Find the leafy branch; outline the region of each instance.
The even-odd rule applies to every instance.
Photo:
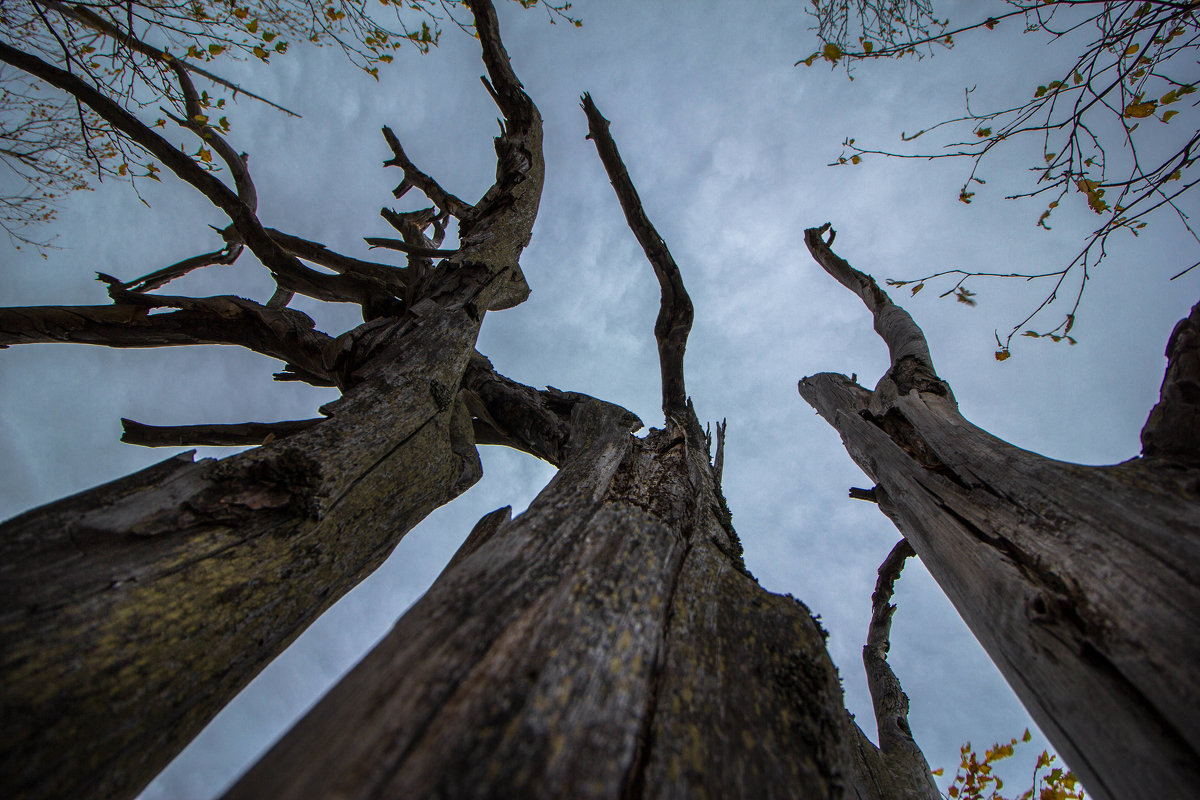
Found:
[[[900,137],[907,143],[937,131],[952,134],[936,149],[911,153],[865,146],[848,137],[834,166],[859,165],[869,156],[917,159],[966,159],[972,165],[956,199],[969,205],[986,182],[979,174],[985,158],[1011,140],[1033,136],[1041,139],[1042,161],[1031,167],[1034,185],[1005,199],[1046,198],[1046,204],[1035,224],[1043,229],[1062,202],[1077,199],[1100,218],[1072,260],[1061,269],[1034,273],[1004,273],[951,269],[892,284],[923,287],[926,281],[949,277],[955,281],[943,294],[967,302],[973,295],[963,284],[985,277],[1048,281],[1050,288],[1033,310],[1004,336],[996,334],[998,360],[1008,359],[1014,335],[1074,342],[1070,334],[1091,272],[1105,259],[1110,235],[1124,230],[1138,237],[1152,215],[1163,211],[1174,217],[1199,245],[1200,238],[1179,199],[1200,180],[1196,168],[1200,139],[1200,115],[1197,111],[1196,53],[1200,46],[1200,8],[1195,3],[1137,0],[1005,0],[1008,11],[952,28],[948,19],[937,19],[928,0],[818,0],[812,5],[822,48],[797,64],[813,65],[819,57],[848,69],[861,61],[923,55],[955,44],[955,35],[992,31],[1012,17],[1024,21],[1023,33],[1044,33],[1052,46],[1090,31],[1079,55],[1062,75],[1032,89],[1024,99],[1002,109],[978,110],[972,106],[973,87],[965,91],[965,113]],[[1056,326],[1041,332],[1025,327],[1041,317],[1061,297],[1069,298],[1070,306]],[[1200,265],[1200,260],[1177,271],[1172,280]],[[857,48],[847,44],[857,31]]]

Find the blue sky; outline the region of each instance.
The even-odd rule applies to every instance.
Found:
[[[500,371],[521,382],[586,392],[629,407],[651,425],[660,419],[653,329],[658,287],[623,219],[586,132],[577,97],[588,90],[608,119],[647,212],[674,253],[697,309],[686,361],[688,386],[702,420],[729,419],[724,486],[750,569],[768,590],[794,594],[822,616],[853,713],[874,734],[860,659],[876,567],[900,536],[873,505],[846,499],[847,487],[867,485],[833,431],[802,402],[794,387],[801,376],[822,371],[854,372],[870,386],[886,368],[886,353],[859,301],[818,270],[803,247],[802,229],[833,221],[839,254],[876,278],[910,277],[963,264],[994,271],[1054,269],[1071,258],[1093,221],[1089,211],[1063,204],[1051,233],[1034,227],[1042,207],[1000,199],[1022,187],[1030,153],[1017,148],[986,167],[974,204],[956,202],[966,164],[870,160],[854,168],[830,168],[844,137],[894,147],[899,135],[958,112],[966,85],[1005,103],[1052,79],[1056,55],[1033,38],[1002,30],[922,62],[866,65],[849,82],[842,71],[791,66],[815,49],[805,2],[744,3],[581,1],[574,6],[585,27],[549,26],[542,14],[505,3],[499,10],[505,41],[517,71],[546,120],[547,183],[538,222],[522,265],[534,292],[524,305],[487,316],[479,346]],[[1005,364],[993,360],[993,330],[1005,331],[1041,298],[1037,284],[980,284],[977,308],[899,289],[894,295],[925,329],[936,364],[971,421],[1020,447],[1079,463],[1112,463],[1137,455],[1139,430],[1157,395],[1167,334],[1200,294],[1200,270],[1171,283],[1168,276],[1195,260],[1195,245],[1164,217],[1139,240],[1119,236],[1091,285],[1075,326],[1075,347],[1023,341]],[[474,201],[493,180],[494,107],[477,80],[482,70],[473,40],[450,29],[431,56],[402,52],[376,83],[331,52],[297,48],[267,68],[238,65],[238,80],[304,115],[299,122],[242,99],[230,113],[233,145],[250,153],[264,223],[363,256],[365,236],[389,234],[378,213],[399,178],[379,165],[389,154],[378,129],[391,125],[415,162],[460,196]],[[5,517],[172,455],[119,444],[120,416],[161,424],[309,418],[330,393],[269,380],[274,361],[230,348],[202,347],[124,352],[78,346],[35,346],[0,353],[0,462],[6,465],[0,508]],[[320,620],[236,699],[143,795],[148,798],[214,798],[373,644],[424,590],[481,514],[506,504],[522,509],[552,474],[549,467],[521,454],[484,447],[484,479],[409,535],[383,567]],[[95,270],[128,279],[216,246],[220,213],[171,178],[143,187],[148,209],[121,184],[74,196],[54,229],[57,250],[4,254],[0,297],[6,305],[105,303]],[[985,745],[1019,734],[1032,723],[924,569],[911,562],[899,584],[891,661],[912,699],[912,727],[932,766],[954,769],[963,740]],[[271,279],[247,254],[233,267],[213,267],[178,283],[177,293],[234,293],[266,301]],[[297,303],[332,334],[356,324],[354,310]]]

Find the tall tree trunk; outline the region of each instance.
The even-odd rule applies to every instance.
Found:
[[[850,730],[836,675],[819,627],[802,603],[764,591],[746,574],[696,418],[637,439],[629,435],[631,414],[575,395],[568,456],[556,477],[519,518],[509,520],[507,508],[484,518],[428,593],[401,619],[392,632],[229,792],[227,798],[379,797],[505,798],[528,797],[608,798],[841,797],[853,784]]]
[[[961,416],[949,387],[936,376],[921,329],[869,278],[835,255],[821,237],[827,227],[806,232],[808,248],[821,266],[865,301],[891,354],[891,368],[872,392],[841,375],[825,373],[800,380],[799,393],[840,433],[850,455],[877,484],[874,494],[882,511],[897,525],[1052,743],[1082,779],[1090,794],[1102,799],[1190,797],[1200,785],[1200,520],[1200,458],[1196,423],[1200,392],[1200,304],[1177,328],[1168,347],[1169,365],[1161,399],[1143,433],[1144,456],[1109,467],[1087,467],[1049,459],[1013,446],[972,425]]]
[[[92,309],[0,309],[0,345],[64,340],[121,347],[232,342],[290,361],[284,378],[337,383],[345,394],[322,410],[328,419],[297,426],[272,426],[262,446],[220,461],[176,457],[128,477],[21,515],[0,527],[0,784],[6,797],[126,799],[138,793],[229,700],[327,608],[378,566],[414,524],[473,484],[481,476],[470,414],[459,390],[485,311],[517,305],[529,292],[517,260],[529,240],[543,185],[542,120],[509,65],[491,4],[473,1],[490,93],[503,113],[495,184],[473,207],[447,193],[410,162],[389,130],[385,132],[408,188],[417,186],[444,208],[387,217],[414,244],[397,245],[411,255],[407,271],[346,258],[313,243],[265,229],[254,214],[254,190],[241,158],[211,128],[201,132],[225,154],[238,185],[236,193],[162,142],[157,134],[77,77],[3,44],[0,56],[70,93],[152,152],[164,150],[164,163],[231,216],[230,240],[242,238],[272,270],[280,291],[266,307],[240,298],[185,298],[143,294],[184,271],[223,257],[220,253],[189,260],[127,285],[105,276],[117,305]],[[311,320],[285,307],[292,291],[361,303],[367,323],[335,340],[311,330]],[[459,218],[460,249],[446,252],[425,245],[424,228],[444,226],[448,214]],[[144,441],[212,431],[209,425],[157,431],[129,424],[126,435]],[[262,425],[219,430],[220,436],[261,434]],[[303,257],[341,274],[321,274],[300,264]],[[147,309],[164,306],[179,310],[150,316]],[[449,255],[434,268],[431,256]]]

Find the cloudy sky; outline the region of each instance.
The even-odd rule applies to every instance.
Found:
[[[875,277],[913,277],[943,268],[1032,271],[1056,268],[1071,258],[1095,217],[1064,202],[1049,233],[1034,226],[1042,207],[1000,199],[1025,186],[1023,168],[1041,153],[1020,148],[986,166],[973,205],[956,202],[966,164],[871,160],[852,168],[829,168],[847,135],[878,146],[961,110],[963,88],[978,84],[977,102],[1006,103],[1053,78],[1059,55],[1011,27],[921,62],[860,67],[851,83],[842,71],[791,66],[815,49],[805,2],[717,3],[578,0],[583,29],[547,24],[544,14],[503,3],[500,24],[515,67],[546,120],[547,183],[532,243],[521,262],[534,292],[524,305],[487,316],[479,346],[500,371],[522,382],[585,392],[625,405],[653,425],[660,420],[653,324],[659,295],[654,277],[627,228],[586,132],[578,94],[589,90],[606,116],[648,213],[677,258],[697,310],[685,368],[700,418],[729,421],[724,488],[752,571],[769,590],[794,594],[822,616],[853,713],[874,734],[860,659],[875,569],[899,536],[874,506],[845,498],[848,486],[865,484],[834,432],[798,398],[796,379],[822,370],[852,373],[871,386],[887,365],[862,304],[813,265],[802,244],[802,229],[831,220],[839,232],[835,250]],[[1069,346],[1021,340],[1009,362],[995,362],[993,331],[1011,328],[1047,291],[1036,284],[977,284],[978,308],[938,299],[935,285],[916,297],[895,295],[925,328],[939,373],[951,383],[966,416],[1003,439],[1055,458],[1090,464],[1113,463],[1137,454],[1139,428],[1157,396],[1167,333],[1200,294],[1200,270],[1171,283],[1168,276],[1195,260],[1196,245],[1164,217],[1139,240],[1120,236],[1087,292]],[[237,67],[238,80],[304,115],[299,121],[242,100],[230,114],[233,145],[249,152],[265,224],[365,256],[364,236],[389,234],[378,213],[398,179],[378,128],[390,124],[415,162],[458,195],[474,201],[492,181],[496,110],[480,85],[476,42],[452,29],[430,56],[402,53],[376,84],[332,52],[297,49],[265,68]],[[274,361],[229,347],[119,352],[80,346],[34,346],[0,353],[1,514],[4,518],[172,455],[119,444],[120,416],[160,424],[310,418],[330,393],[269,380]],[[524,509],[552,471],[523,454],[484,447],[484,480],[411,533],[382,568],[321,619],[227,708],[143,795],[147,798],[211,799],[221,791],[378,640],[428,585],[480,515],[505,504]],[[149,209],[118,184],[74,197],[54,229],[56,250],[4,254],[0,298],[7,305],[107,303],[94,270],[128,279],[220,245],[208,225],[225,223],[207,202],[169,178],[143,189]],[[891,661],[913,702],[912,726],[932,765],[953,772],[963,740],[983,745],[1019,734],[1032,723],[921,565],[911,563],[899,584]],[[178,283],[177,293],[238,293],[264,302],[271,294],[269,275],[245,255],[235,267],[213,267]],[[355,324],[354,309],[296,303],[332,334]],[[1032,745],[1019,770],[1032,771]]]

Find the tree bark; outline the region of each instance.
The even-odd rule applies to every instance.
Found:
[[[331,417],[306,430],[222,461],[179,456],[124,479],[29,512],[6,523],[0,535],[0,700],[6,721],[0,732],[0,768],[8,797],[132,797],[248,682],[331,604],[376,568],[413,525],[476,481],[480,473],[465,406],[454,399],[459,377],[473,348],[478,322],[461,309],[401,335],[370,377],[328,408]]]
[[[1098,799],[1189,797],[1200,783],[1200,623],[1200,480],[1194,438],[1168,438],[1153,432],[1176,429],[1194,416],[1195,366],[1200,355],[1200,338],[1194,335],[1197,308],[1172,336],[1169,373],[1146,440],[1160,448],[1116,466],[1088,467],[1056,461],[1012,446],[963,419],[947,385],[937,377],[918,327],[870,279],[833,254],[821,238],[824,228],[807,231],[806,240],[818,264],[865,299],[892,354],[892,366],[873,392],[840,375],[825,373],[802,379],[799,393],[840,433],[850,455],[874,481],[878,506],[900,529],[1052,743]]]
[[[225,798],[390,797],[493,798],[532,797],[606,798],[842,797],[853,782],[848,719],[819,627],[802,603],[763,591],[746,572],[697,422],[653,431],[643,440],[627,434],[639,423],[621,409],[573,394],[568,456],[561,470],[525,513],[510,521],[504,511],[485,517],[425,597],[401,619],[391,633],[229,792]]]
[[[543,185],[540,116],[508,65],[493,10],[487,2],[472,2],[492,92],[506,115],[497,148],[497,180],[459,228],[461,248],[426,275],[420,292],[401,305],[388,293],[406,286],[356,275],[372,264],[340,262],[347,275],[323,276],[302,266],[288,248],[319,261],[331,261],[322,246],[264,230],[248,202],[174,150],[164,162],[230,214],[238,235],[274,270],[281,289],[316,292],[347,276],[363,283],[364,316],[391,297],[392,312],[333,340],[304,326],[301,314],[234,298],[162,298],[135,292],[113,281],[119,305],[103,309],[42,309],[0,312],[3,344],[62,339],[123,346],[230,341],[294,360],[292,377],[336,383],[346,391],[314,424],[222,461],[181,456],[120,480],[26,513],[0,526],[0,750],[0,781],[8,798],[132,798],[247,683],[330,605],[377,567],[414,524],[476,482],[480,473],[470,414],[460,388],[485,311],[517,305],[529,292],[517,260],[529,240]],[[9,58],[68,91],[157,154],[159,136],[79,79],[0,44],[0,60]],[[147,316],[155,303],[182,310]],[[305,284],[309,272],[319,277],[321,286]]]

